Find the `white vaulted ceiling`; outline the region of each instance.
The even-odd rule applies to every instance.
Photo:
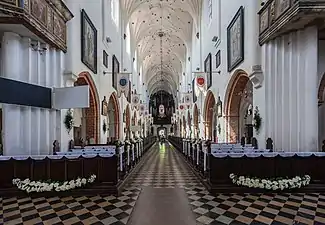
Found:
[[[191,46],[193,29],[196,32],[201,6],[201,0],[121,0],[122,7],[125,17],[130,26],[131,37],[133,46],[135,46],[138,54],[138,60],[142,66],[142,70],[144,81],[148,86],[149,95],[150,94],[160,90],[164,90],[170,93],[174,93],[178,88],[180,81],[180,77],[185,70],[186,55]]]

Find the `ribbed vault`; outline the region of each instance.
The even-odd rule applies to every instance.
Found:
[[[187,54],[191,49],[193,30],[196,31],[201,7],[201,0],[121,0],[121,4],[126,20],[125,27],[129,24],[132,42],[136,48],[138,59],[142,68],[142,72],[150,94],[160,90],[164,90],[174,94],[178,88],[180,77],[185,70],[185,63]]]

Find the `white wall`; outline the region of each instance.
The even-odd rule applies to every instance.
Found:
[[[320,40],[318,46],[318,75],[319,85],[325,72],[325,42],[324,40]],[[319,148],[321,149],[323,139],[324,141],[325,139],[325,106],[323,103],[319,108],[319,119],[318,117],[319,125]],[[325,93],[321,93],[324,95]]]
[[[260,6],[260,2],[255,0],[248,0],[244,1],[238,0],[222,0],[218,1],[213,1],[212,6],[213,10],[212,15],[212,22],[208,17],[208,1],[203,1],[203,7],[202,12],[200,41],[195,36],[196,32],[193,32],[192,45],[193,50],[192,55],[192,71],[195,71],[197,67],[200,67],[200,71],[204,71],[204,62],[208,54],[212,53],[212,86],[210,89],[213,93],[216,101],[220,95],[224,107],[226,103],[224,101],[228,85],[235,71],[238,69],[245,71],[249,75],[252,71],[252,66],[261,64],[260,57],[261,48],[258,44],[258,17],[257,13]],[[227,68],[227,28],[240,6],[244,6],[244,61],[241,63],[229,73]],[[206,93],[202,93],[198,98],[197,105],[200,112],[201,121],[204,121],[205,103]],[[219,141],[225,141],[225,137],[226,133],[225,128],[225,118],[219,118],[218,121],[221,125],[221,133],[218,137]],[[254,104],[263,104],[264,100],[260,90],[254,89]],[[215,54],[221,49],[221,65],[216,69],[216,59]],[[200,136],[204,138],[204,126],[202,122],[200,124]],[[259,143],[263,145],[265,141],[264,136],[262,138],[258,138]],[[216,43],[211,41],[215,35],[220,39]],[[216,72],[220,70],[220,74]],[[190,113],[194,113],[192,109]],[[259,133],[263,134],[263,130]]]
[[[67,0],[66,3],[70,10],[74,15],[73,19],[67,23],[68,27],[68,51],[66,55],[66,73],[71,73],[77,75],[85,71],[89,72],[96,86],[99,98],[100,104],[105,95],[108,102],[110,96],[115,90],[112,86],[112,77],[111,73],[112,69],[112,56],[115,55],[120,63],[120,72],[123,72],[124,64],[123,66],[122,53],[122,42],[121,14],[119,11],[113,14],[112,5],[116,3],[116,9],[119,9],[119,1],[114,0],[110,1],[107,0],[91,1]],[[97,30],[97,65],[98,71],[96,75],[85,65],[81,61],[81,12],[82,9],[84,9]],[[108,120],[105,116],[100,116],[99,129],[100,135],[99,139],[101,143],[106,143],[108,132],[104,133],[102,128],[104,119]],[[103,49],[109,54],[108,62],[108,68],[105,68],[103,64]],[[120,98],[120,122],[122,119],[123,107],[122,107]],[[106,43],[106,37],[110,37],[111,43]],[[120,135],[124,134],[121,126]],[[105,75],[103,73],[104,71],[110,73]],[[113,20],[115,15],[117,20]]]
[[[276,150],[296,151],[314,151],[318,149],[318,112],[317,95],[319,79],[318,62],[318,33],[316,27],[310,27],[280,37],[263,45],[263,50],[262,54],[263,62],[263,68],[265,75],[265,94],[266,98],[265,105],[265,123],[266,136],[272,138],[274,142],[274,146]]]
[[[61,141],[62,118],[60,111],[55,110],[3,104],[3,117],[4,155],[29,155],[48,154],[52,152],[52,144],[55,139]],[[63,83],[64,55],[62,51],[52,48],[46,45],[47,51],[42,54],[38,51],[35,51],[30,47],[31,41],[28,37],[22,37],[17,34],[8,32],[3,34],[2,38],[1,53],[1,71],[0,75],[7,78],[51,88],[54,87],[63,87]]]

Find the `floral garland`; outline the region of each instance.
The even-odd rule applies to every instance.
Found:
[[[116,141],[114,143],[117,148],[118,148],[124,145],[122,141],[118,140],[114,140]]]
[[[70,190],[81,187],[94,182],[96,178],[96,175],[92,174],[88,179],[84,178],[78,178],[75,180],[66,181],[62,183],[58,182],[50,182],[32,181],[29,179],[22,180],[18,178],[12,180],[13,185],[17,186],[18,189],[25,191],[28,193],[35,192],[46,192],[55,191],[57,192]]]
[[[67,130],[69,134],[72,129],[74,124],[74,122],[72,112],[72,110],[70,109],[68,109],[65,116],[64,121],[65,127]]]
[[[232,173],[229,176],[233,183],[239,186],[245,186],[251,188],[258,188],[270,190],[281,190],[288,189],[301,188],[301,187],[309,185],[311,178],[309,175],[305,175],[301,177],[297,176],[293,178],[289,179],[281,179],[283,178],[275,179],[269,179],[251,178],[243,176],[238,176]]]
[[[256,106],[254,114],[254,119],[253,117],[254,123],[253,125],[257,133],[258,134],[260,130],[262,122],[262,119],[260,115],[258,107]]]
[[[104,133],[106,133],[108,129],[107,130],[107,125],[105,121],[104,119],[102,128]]]

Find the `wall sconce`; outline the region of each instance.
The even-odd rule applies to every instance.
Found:
[[[107,43],[111,43],[112,41],[110,37],[106,37],[106,41]]]
[[[212,39],[212,42],[217,42],[218,41],[218,37],[216,36],[215,35]]]

